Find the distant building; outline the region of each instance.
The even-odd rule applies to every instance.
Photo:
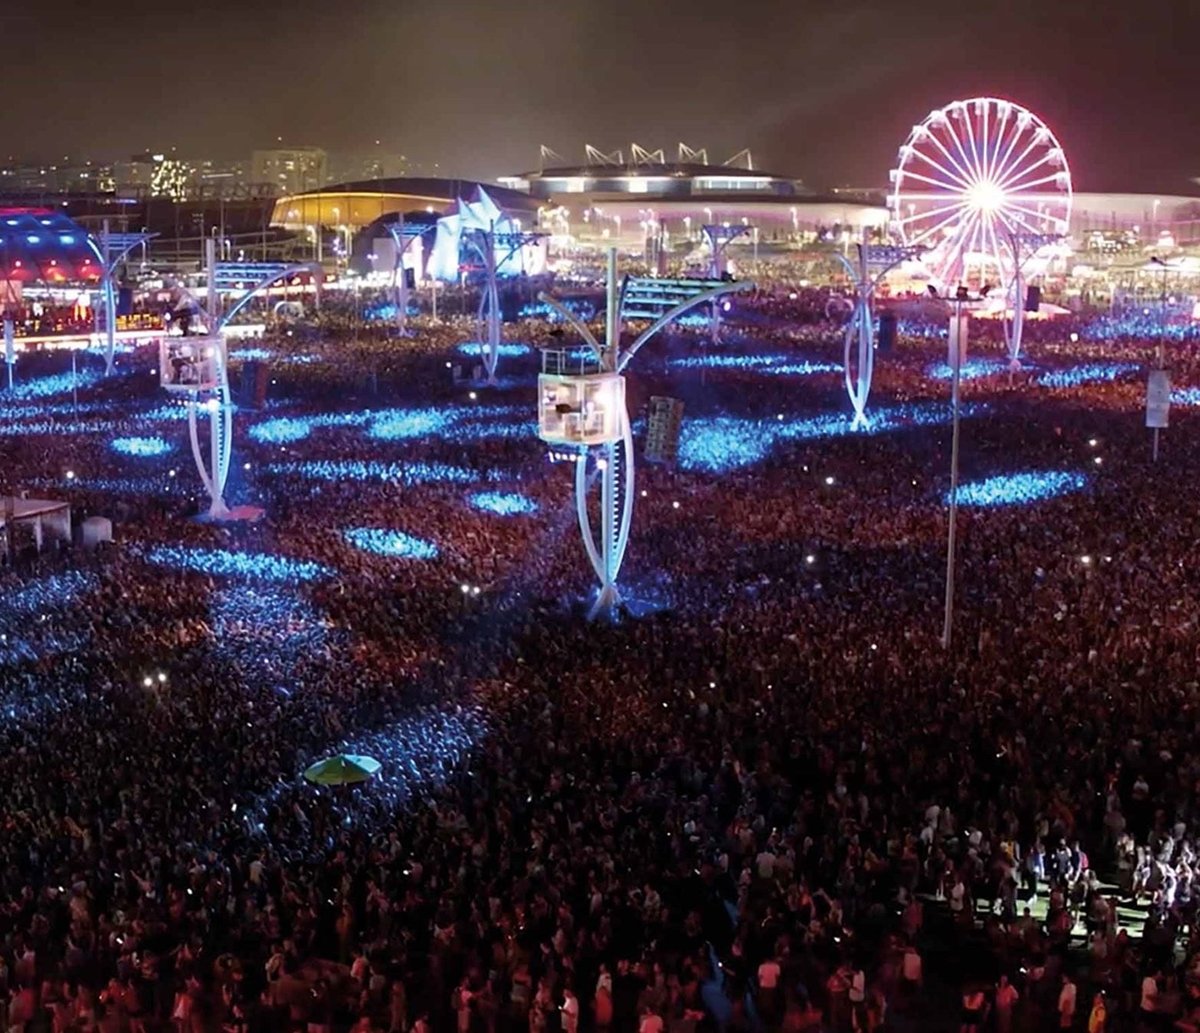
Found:
[[[328,180],[328,154],[322,148],[282,148],[254,151],[251,162],[251,181],[256,184],[269,184],[277,188],[278,194],[289,195],[322,188]]]
[[[386,153],[378,149],[366,152],[342,153],[330,155],[329,162],[329,179],[338,182],[362,181],[403,178],[411,174],[412,170],[407,155]],[[325,186],[324,182],[317,186]]]

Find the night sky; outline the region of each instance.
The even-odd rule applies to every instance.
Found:
[[[715,161],[750,146],[760,168],[801,177],[811,185],[880,186],[913,122],[956,97],[993,93],[1022,103],[1044,117],[1065,147],[1078,188],[1200,192],[1189,177],[1200,176],[1200,2],[1190,0],[1030,0],[892,3],[888,0],[515,0],[297,0],[284,4],[205,0],[195,3],[4,0],[0,7],[5,89],[0,118],[3,153],[42,159],[83,156],[107,160],[174,146],[186,157],[239,158],[276,140],[358,152],[379,146],[451,173],[488,177],[536,167],[539,143],[580,162],[585,141],[603,148],[705,146]]]

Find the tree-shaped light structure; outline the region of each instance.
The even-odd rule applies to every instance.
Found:
[[[214,239],[206,240],[207,279],[208,287],[205,314],[208,330],[204,336],[165,336],[160,343],[159,384],[171,393],[182,395],[187,404],[190,443],[198,473],[210,500],[209,519],[224,520],[238,515],[227,506],[224,495],[232,454],[232,406],[224,330],[237,314],[256,296],[278,283],[290,280],[305,272],[313,274],[319,301],[320,266],[313,263],[286,265],[278,263],[216,263]],[[221,313],[220,292],[223,287],[241,290],[245,292],[229,311]],[[207,461],[200,441],[199,418],[202,412],[208,415],[210,427]]]
[[[457,282],[466,264],[476,265],[482,272],[483,282],[478,313],[478,330],[488,382],[495,383],[499,356],[501,315],[499,301],[499,280],[515,276],[540,274],[545,267],[545,250],[541,243],[545,234],[522,230],[519,222],[505,215],[482,188],[477,188],[474,200],[457,199],[450,212],[438,220],[436,235],[427,267],[427,274],[444,281]]]
[[[921,253],[921,248],[864,243],[857,245],[858,261],[857,266],[839,252],[836,257],[846,268],[853,286],[855,302],[845,329],[844,344],[844,376],[846,388],[854,411],[852,430],[867,426],[865,413],[873,377],[874,355],[874,319],[872,301],[875,290],[891,270],[904,261],[916,259]]]
[[[691,309],[732,292],[753,288],[751,281],[628,279],[621,290],[617,281],[616,249],[609,249],[608,260],[606,321],[602,344],[584,322],[552,296],[543,293],[538,296],[574,328],[587,346],[582,359],[565,350],[549,350],[543,354],[543,371],[539,378],[539,436],[558,453],[575,461],[576,508],[584,546],[600,586],[590,617],[611,613],[620,601],[616,582],[629,541],[633,510],[635,467],[631,425],[625,401],[624,370],[644,344],[668,324]],[[650,321],[627,348],[621,348],[622,297],[626,316]],[[599,481],[600,528],[593,527],[588,505],[591,486]]]

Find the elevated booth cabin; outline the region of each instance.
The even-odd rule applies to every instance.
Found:
[[[159,370],[161,386],[171,392],[214,391],[221,387],[221,370],[225,361],[225,344],[221,335],[200,337],[166,337],[161,341]]]
[[[619,440],[622,435],[622,415],[625,410],[625,377],[615,372],[587,368],[587,360],[581,360],[572,371],[568,352],[548,351],[543,354],[543,370],[538,381],[539,415],[539,437],[548,444],[581,447],[604,444]]]

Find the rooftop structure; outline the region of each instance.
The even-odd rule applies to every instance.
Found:
[[[11,282],[42,281],[52,283],[99,280],[103,274],[103,264],[86,231],[61,212],[42,208],[0,208],[0,279]]]

